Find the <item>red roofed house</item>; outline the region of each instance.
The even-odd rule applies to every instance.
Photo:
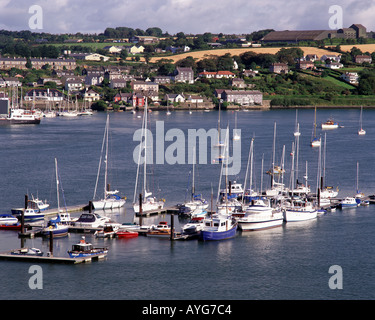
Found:
[[[217,79],[224,78],[234,78],[235,76],[235,74],[229,71],[224,71],[210,72],[204,71],[200,73],[199,72],[199,77],[206,78],[213,78]]]

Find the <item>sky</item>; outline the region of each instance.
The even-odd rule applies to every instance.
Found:
[[[26,30],[59,34],[64,33],[102,33],[108,27],[129,27],[134,29],[139,28],[145,30],[150,27],[159,27],[164,32],[175,34],[179,32],[197,34],[206,32],[230,34],[245,34],[264,29],[285,30],[325,30],[334,29],[338,26],[347,27],[354,23],[361,23],[370,31],[375,31],[375,20],[371,17],[375,10],[375,0],[313,0],[309,1],[293,0],[146,0],[63,0],[56,1],[46,0],[0,0],[0,29],[16,31]],[[34,5],[38,5],[41,11],[28,10]],[[339,10],[329,12],[330,6],[338,6]],[[33,29],[36,25],[39,29]]]

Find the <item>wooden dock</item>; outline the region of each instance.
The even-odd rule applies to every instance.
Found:
[[[178,211],[179,211],[177,206],[172,206],[170,207],[158,208],[158,209],[147,211],[142,213],[143,218],[144,217],[147,217],[152,215],[165,214],[171,214],[178,213]],[[141,216],[139,212],[135,214],[137,217]]]
[[[0,260],[6,260],[19,261],[28,262],[53,263],[74,264],[85,263],[99,260],[106,258],[106,254],[100,254],[94,255],[87,257],[76,258],[64,257],[56,257],[52,255],[48,256],[25,255],[19,254],[12,254],[10,250],[9,252],[1,253],[0,256]]]

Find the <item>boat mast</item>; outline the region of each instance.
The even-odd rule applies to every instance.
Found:
[[[147,181],[146,183],[147,162],[147,111],[148,113],[147,108],[148,105],[147,96],[145,100],[144,117],[144,177],[143,181],[144,187],[143,185],[144,193],[144,200],[147,196],[146,185]]]
[[[58,175],[57,162],[57,158],[55,158],[55,166],[56,182],[57,197],[58,213],[60,213],[59,195],[59,182]]]

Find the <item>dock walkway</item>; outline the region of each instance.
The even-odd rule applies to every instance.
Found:
[[[28,262],[40,262],[55,263],[76,264],[90,262],[94,260],[98,260],[106,258],[106,254],[100,254],[94,255],[87,257],[74,258],[66,257],[56,257],[52,255],[48,256],[27,255],[17,254],[12,254],[12,250],[8,252],[2,253],[0,255],[0,260],[12,260]]]

